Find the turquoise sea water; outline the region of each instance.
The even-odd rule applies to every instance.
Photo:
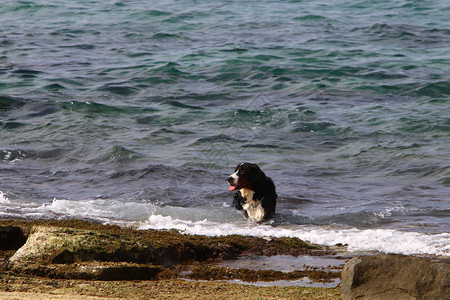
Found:
[[[322,229],[377,230],[424,234],[436,250],[429,253],[449,253],[450,195],[450,4],[445,0],[430,1],[132,1],[33,0],[29,1],[8,1],[0,6],[0,214],[2,218],[77,217],[171,227],[180,223],[201,227],[204,222],[254,228],[230,207],[232,197],[227,190],[226,177],[241,160],[257,163],[275,182],[280,197],[272,230],[285,226],[296,232],[306,226]]]

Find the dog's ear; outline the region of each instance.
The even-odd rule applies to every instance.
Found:
[[[235,168],[235,172],[241,167],[244,163],[239,163]]]
[[[250,172],[250,180],[251,182],[254,187],[261,183],[265,181],[266,177],[265,173],[260,169],[258,165],[254,164],[249,164]]]

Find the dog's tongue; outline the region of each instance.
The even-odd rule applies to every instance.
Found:
[[[230,191],[230,192],[235,190],[236,186],[231,185],[228,190]]]

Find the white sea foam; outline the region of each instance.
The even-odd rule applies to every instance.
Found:
[[[5,204],[10,203],[10,201],[1,190],[0,193],[0,203]]]
[[[387,253],[416,254],[428,254],[450,256],[450,234],[446,233],[432,235],[414,232],[406,232],[390,229],[369,229],[365,230],[357,229],[347,229],[341,230],[318,226],[277,226],[267,225],[220,223],[204,220],[196,222],[177,219],[168,216],[152,215],[147,222],[141,224],[140,229],[175,229],[187,234],[196,234],[212,236],[236,234],[248,236],[265,237],[296,237],[317,244],[326,245],[347,244],[349,251],[375,251]]]
[[[4,203],[7,210],[0,210],[0,216],[5,217],[37,218],[46,217],[53,217],[91,218],[107,223],[123,225],[132,225],[141,229],[175,229],[185,234],[192,234],[214,236],[237,234],[246,236],[267,237],[296,237],[314,243],[324,245],[330,245],[342,244],[347,245],[349,251],[374,251],[388,253],[413,254],[426,254],[450,256],[450,233],[432,234],[427,234],[415,232],[406,232],[393,229],[370,229],[342,228],[327,226],[258,224],[245,220],[240,213],[227,207],[201,208],[189,207],[159,206],[144,202],[125,202],[114,200],[96,199],[79,201],[54,199],[51,203],[37,206],[33,206],[26,203],[13,203],[0,191],[0,203]]]
[[[82,218],[98,218],[104,220],[113,220],[134,221],[144,219],[154,212],[154,205],[144,203],[128,202],[100,199],[76,201],[70,200],[54,199],[52,203],[43,205],[38,209],[42,212],[52,212],[56,214],[69,215],[67,216]]]
[[[205,219],[212,219],[220,221],[241,219],[236,217],[229,208],[222,207],[220,211],[208,209],[202,209],[190,207],[159,206],[145,202],[126,202],[108,199],[79,200],[79,201],[55,199],[51,203],[40,206],[38,210],[43,213],[51,213],[61,215],[65,215],[77,218],[95,218],[103,220],[110,220],[111,222],[124,221],[144,222],[154,215],[177,216],[175,217],[184,220],[199,221]]]

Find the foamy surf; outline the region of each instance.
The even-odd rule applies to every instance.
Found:
[[[236,235],[263,237],[267,238],[276,237],[295,237],[316,244],[331,246],[339,244],[346,245],[348,250],[354,252],[378,252],[387,253],[450,256],[450,233],[430,234],[403,231],[392,229],[369,229],[345,228],[337,224],[333,226],[305,225],[295,225],[259,224],[245,220],[241,214],[227,206],[211,208],[160,206],[145,202],[125,202],[107,199],[96,199],[76,201],[71,200],[55,199],[50,203],[37,206],[27,203],[19,203],[9,200],[4,194],[0,192],[0,202],[2,206],[0,213],[1,218],[26,218],[30,219],[47,218],[73,218],[97,220],[106,224],[115,224],[125,226],[132,226],[142,230],[151,229],[174,229],[184,234],[215,236],[238,234]]]
[[[195,222],[176,219],[169,216],[153,215],[148,220],[139,226],[140,229],[175,229],[186,234],[195,234],[211,236],[228,235],[236,234],[245,236],[268,237],[294,237],[317,244],[330,246],[340,244],[346,245],[349,251],[357,252],[376,251],[376,252],[406,254],[426,254],[446,256],[450,256],[450,234],[446,233],[432,235],[413,232],[404,232],[391,229],[369,229],[363,230],[354,228],[341,230],[318,226],[276,226],[268,225],[244,224],[221,223],[204,220]]]
[[[0,192],[0,202],[1,204],[5,204],[10,203],[9,199],[4,194],[1,190]]]

